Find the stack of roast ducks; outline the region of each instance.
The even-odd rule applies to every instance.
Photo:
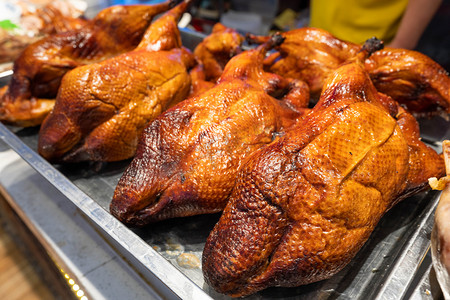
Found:
[[[0,118],[3,122],[20,126],[39,126],[38,152],[47,160],[56,164],[90,161],[110,162],[130,159],[130,163],[117,185],[110,207],[111,214],[129,226],[143,226],[165,219],[222,212],[220,219],[207,238],[202,258],[202,268],[206,282],[217,291],[234,297],[249,295],[271,286],[297,286],[329,278],[341,270],[356,254],[366,241],[382,216],[399,201],[428,188],[428,178],[445,175],[443,157],[421,141],[416,118],[450,114],[450,78],[446,71],[430,58],[415,51],[387,48],[378,39],[369,39],[363,46],[343,41],[320,29],[302,28],[269,36],[247,35],[247,41],[254,45],[243,51],[244,36],[220,24],[192,51],[183,47],[177,23],[192,1],[187,0],[175,5],[172,0],[155,5],[117,6],[105,9],[81,28],[50,36],[28,47],[15,62],[13,80],[0,91]]]

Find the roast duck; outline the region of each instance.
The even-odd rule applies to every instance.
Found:
[[[263,71],[263,60],[267,51],[282,41],[281,36],[276,36],[255,49],[243,52],[232,58],[226,66],[218,82],[214,87],[195,97],[188,98],[165,112],[147,125],[139,143],[135,157],[122,176],[116,188],[110,207],[111,213],[124,223],[139,226],[169,218],[188,216],[198,214],[219,212],[223,209],[235,182],[236,174],[247,156],[256,150],[271,142],[276,134],[297,121],[302,115],[309,100],[308,86],[302,82],[285,80],[280,76]],[[270,95],[278,96],[279,100]]]
[[[325,78],[340,65],[355,55],[362,46],[338,39],[325,30],[313,28],[302,28],[280,33],[286,39],[282,44],[277,47],[278,51],[273,53],[266,59],[264,63],[267,69],[274,73],[290,78],[296,78],[304,81],[309,85],[311,96],[317,98],[322,88]],[[260,43],[264,42],[270,38],[269,36],[256,36],[249,34],[247,37],[250,43]]]
[[[213,27],[211,34],[204,38],[202,42],[194,48],[194,54],[199,62],[199,63],[190,73],[192,81],[190,96],[198,95],[212,87],[213,87],[221,75],[225,66],[231,58],[242,51],[241,46],[245,38],[235,30],[227,27],[220,23],[216,23]]]
[[[183,1],[156,20],[146,31],[142,40],[135,50],[106,60],[73,69],[64,76],[56,99],[54,108],[41,125],[38,143],[38,152],[50,162],[111,161],[123,160],[132,157],[136,150],[138,138],[146,124],[171,105],[185,99],[190,90],[190,77],[188,71],[196,63],[193,54],[188,50],[182,47],[180,34],[177,23],[191,1]]]
[[[437,208],[435,212],[435,221],[431,237],[431,249],[433,266],[436,273],[436,277],[441,287],[445,299],[450,299],[450,140],[445,140],[443,143],[443,151],[446,169],[446,176],[439,179],[434,178],[430,178],[429,182],[433,189],[442,190]]]
[[[357,58],[339,67],[326,78],[319,101],[313,109],[294,126],[286,130],[285,135],[267,146],[253,152],[245,161],[237,176],[237,182],[220,219],[208,237],[203,251],[202,268],[206,282],[218,292],[234,296],[245,296],[271,286],[297,286],[329,278],[343,268],[363,245],[384,213],[401,200],[427,187],[427,178],[442,175],[444,171],[444,160],[433,150],[420,141],[417,120],[388,96],[378,92],[365,69],[363,59],[365,50],[357,54]]]
[[[241,45],[245,38],[235,30],[227,27],[220,23],[216,23],[214,26],[210,35],[204,38],[204,40],[195,48],[194,53],[201,62],[204,68],[204,72],[205,80],[213,82],[216,82],[222,74],[224,68],[230,59],[232,57],[241,52]]]
[[[419,117],[450,113],[450,79],[447,72],[438,64],[428,57],[416,51],[392,48],[386,48],[374,53],[365,62],[365,67],[378,91],[390,96],[415,115]],[[286,41],[277,47],[277,51],[267,58],[265,62],[266,68],[272,72],[287,77],[302,80],[308,83],[311,91],[312,98],[317,98],[328,75],[344,62],[355,55],[361,46],[337,39],[325,30],[305,27],[282,33]],[[249,35],[249,42],[260,43],[266,41],[269,37]]]
[[[153,17],[167,10],[173,5],[173,0],[158,4],[148,5],[114,6],[103,10],[94,18],[86,22],[82,28],[71,30],[61,33],[48,36],[28,46],[14,63],[13,70],[13,76],[9,85],[0,90],[0,120],[9,123],[24,127],[39,125],[53,107],[55,98],[63,75],[68,71],[76,67],[103,60],[134,49],[140,42],[144,33],[152,21]]]

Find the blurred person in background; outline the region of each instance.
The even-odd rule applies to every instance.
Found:
[[[441,4],[443,0],[336,0],[332,1],[322,0],[311,0],[310,5],[310,26],[324,29],[328,31],[338,38],[348,41],[361,44],[367,39],[374,36],[384,41],[387,46],[398,48],[415,49],[422,35]]]

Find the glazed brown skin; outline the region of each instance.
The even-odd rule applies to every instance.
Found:
[[[206,78],[203,65],[200,63],[190,70],[191,86],[189,97],[192,97],[197,96],[208,90],[213,87],[216,83],[211,81],[207,81]]]
[[[443,160],[437,153],[420,142],[416,120],[388,97],[377,92],[361,63],[353,62],[340,67],[328,77],[320,100],[310,113],[278,140],[264,148],[253,153],[245,162],[224,212],[208,238],[204,249],[202,267],[206,282],[218,292],[237,297],[251,294],[271,286],[297,286],[329,278],[343,268],[354,256],[366,241],[383,214],[403,198],[426,187],[428,177],[443,174]]]
[[[194,54],[199,62],[198,66],[191,70],[191,91],[190,96],[196,96],[209,89],[214,86],[221,75],[225,66],[231,58],[242,51],[241,45],[245,38],[235,30],[227,27],[220,23],[216,23],[213,28],[211,34],[204,38],[202,42],[194,49]]]
[[[68,71],[79,66],[100,61],[131,50],[137,46],[141,40],[144,33],[150,24],[154,16],[170,8],[173,1],[169,1],[156,5],[146,5],[114,6],[101,11],[95,18],[87,22],[81,29],[68,31],[63,33],[52,35],[28,46],[14,64],[13,69],[14,73],[9,85],[0,90],[0,121],[24,127],[39,125],[53,107],[55,98],[63,75]]]
[[[211,34],[204,38],[204,40],[195,48],[194,53],[204,67],[205,77],[206,81],[216,82],[221,75],[225,66],[232,57],[241,52],[241,45],[245,38],[235,30],[227,27],[220,23],[216,23],[213,28]]]
[[[442,112],[450,114],[450,78],[445,70],[430,58],[415,51],[403,49],[388,48],[376,52],[366,61],[365,65],[376,88],[381,92],[391,97],[406,107],[417,117],[434,115]],[[319,94],[327,76],[359,50],[361,46],[340,40],[323,30],[312,28],[300,28],[281,34],[286,38],[285,42],[278,47],[278,52],[269,57],[266,61],[266,65],[271,72],[287,77],[302,80],[308,83],[313,97]],[[260,43],[269,37],[257,37],[249,35],[250,41]]]
[[[143,39],[135,50],[101,62],[76,68],[64,76],[53,110],[44,121],[39,134],[38,151],[43,157],[52,162],[109,161],[117,161],[130,158],[135,154],[138,138],[146,124],[170,106],[184,99],[188,95],[190,88],[190,79],[188,71],[195,63],[194,55],[182,47],[177,22],[191,1],[184,1],[167,12],[152,24],[145,34]]]
[[[427,116],[437,114],[441,112],[450,113],[450,79],[449,75],[441,66],[425,55],[415,51],[403,49],[387,48],[380,51],[376,52],[366,61],[365,65],[377,90],[390,96],[401,104],[405,105],[415,116]]]
[[[355,55],[361,46],[356,44],[343,41],[336,38],[325,30],[305,27],[282,33],[282,36],[286,38],[285,42],[277,48],[278,52],[268,57],[265,63],[269,71],[284,77],[293,78],[305,81],[309,85],[312,96],[317,98],[322,89],[325,78],[340,65]],[[258,37],[249,35],[250,41],[260,43],[269,37]]]
[[[265,53],[273,45],[265,44],[254,50],[244,52],[231,59],[219,80],[217,85],[200,95],[181,102],[158,117],[147,126],[139,143],[136,155],[118,183],[110,207],[111,213],[126,224],[141,226],[153,222],[170,218],[217,212],[222,210],[235,183],[235,177],[246,156],[272,141],[274,135],[282,129],[291,125],[300,117],[309,99],[308,90],[306,84],[294,81],[289,82],[276,75],[263,72],[263,61]],[[280,102],[267,94],[281,90],[289,90]]]

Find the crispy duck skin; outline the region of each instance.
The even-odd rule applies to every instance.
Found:
[[[206,78],[203,65],[199,62],[195,67],[190,70],[191,86],[189,97],[194,97],[199,95],[213,87],[216,83],[211,81],[207,81]]]
[[[402,199],[425,188],[428,177],[443,174],[443,160],[437,153],[420,141],[416,120],[389,97],[376,91],[358,55],[359,59],[339,67],[327,79],[319,101],[312,111],[286,132],[280,139],[251,155],[239,172],[237,181],[224,212],[208,238],[203,252],[202,268],[206,282],[218,292],[237,297],[251,294],[271,286],[297,286],[329,278],[343,268],[354,256],[366,241],[383,214]]]
[[[426,55],[411,50],[390,48],[386,48],[376,52],[364,63],[377,90],[390,96],[404,106],[417,117],[434,115],[442,112],[448,114],[450,113],[450,78],[448,73],[438,64]]]
[[[336,38],[328,32],[322,29],[305,27],[281,33],[286,41],[277,47],[278,52],[275,52],[266,59],[265,64],[269,71],[284,77],[299,79],[306,82],[309,86],[312,97],[317,98],[320,94],[325,78],[340,65],[355,55],[362,46],[355,44],[343,41]],[[269,37],[256,36],[249,34],[247,37],[249,42],[258,43],[266,41]]]
[[[28,46],[15,62],[13,69],[14,73],[9,85],[0,90],[0,121],[24,127],[39,125],[53,107],[55,98],[63,75],[68,71],[79,66],[100,61],[134,49],[138,45],[154,16],[169,9],[174,4],[172,0],[154,5],[115,6],[102,10],[96,17],[89,21],[80,29],[49,36]]]
[[[230,60],[216,86],[196,97],[186,99],[159,116],[146,127],[139,143],[136,155],[122,176],[116,188],[110,207],[111,213],[127,225],[142,226],[152,222],[171,218],[218,212],[222,210],[235,183],[235,177],[245,158],[254,151],[271,142],[274,136],[285,127],[292,125],[300,117],[309,99],[308,88],[304,82],[288,81],[276,75],[263,72],[263,60],[267,50],[283,40],[278,36],[255,49],[243,52]],[[281,91],[287,93],[278,100],[267,94]]]
[[[430,58],[416,51],[401,49],[388,48],[376,52],[366,61],[365,65],[376,88],[381,92],[391,97],[404,106],[417,117],[435,115],[443,112],[450,113],[450,78],[445,70]],[[267,69],[279,75],[306,81],[310,87],[313,97],[321,92],[325,78],[340,65],[355,54],[359,49],[358,45],[343,41],[336,38],[324,30],[312,28],[300,28],[281,34],[286,38],[285,42],[278,47],[278,51],[270,56],[266,61]],[[260,43],[270,38],[248,35],[249,41]]]
[[[142,41],[135,50],[100,62],[76,68],[64,76],[54,108],[44,121],[39,132],[38,152],[50,162],[117,161],[131,158],[135,153],[139,136],[147,123],[170,106],[184,99],[188,95],[190,88],[190,79],[188,71],[195,63],[193,54],[181,46],[181,39],[177,23],[191,1],[186,0],[167,12],[153,23],[146,32]]]
[[[220,23],[216,23],[210,35],[205,38],[194,50],[194,53],[204,67],[205,79],[208,81],[216,82],[221,75],[225,66],[232,57],[241,52],[241,45],[245,38],[235,30],[227,27]]]
[[[196,96],[213,87],[222,74],[225,66],[231,58],[242,51],[241,46],[245,38],[235,30],[227,27],[220,23],[216,23],[213,28],[211,34],[204,38],[202,42],[194,49],[194,53],[200,64],[190,71],[192,84],[190,96]]]

